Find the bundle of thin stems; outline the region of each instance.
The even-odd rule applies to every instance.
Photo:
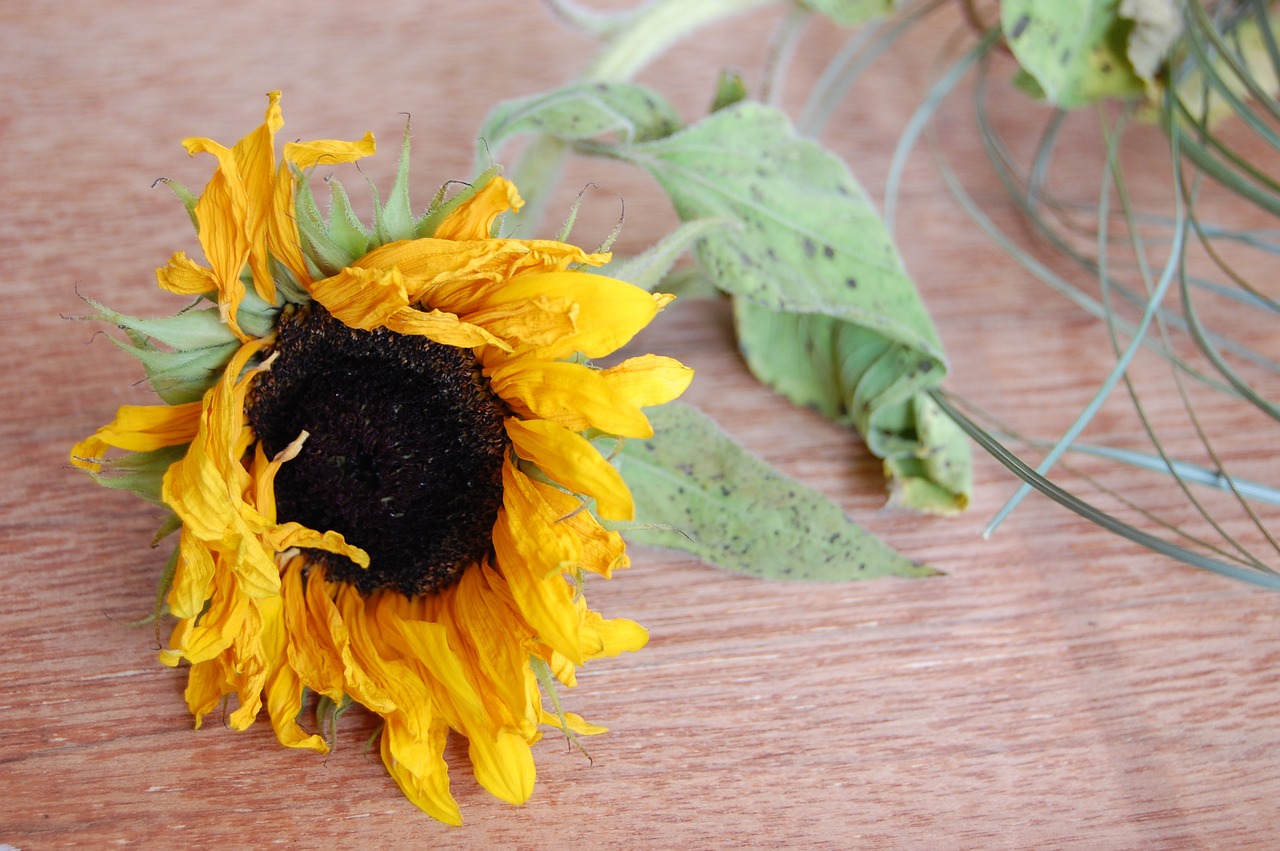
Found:
[[[1001,228],[950,168],[942,142],[931,146],[941,174],[963,208],[1021,267],[1099,321],[1115,361],[1070,427],[1052,442],[1026,438],[955,396],[936,390],[933,397],[972,438],[1024,482],[987,527],[989,535],[1033,488],[1104,528],[1170,557],[1227,576],[1280,590],[1280,544],[1268,524],[1280,502],[1280,487],[1257,479],[1271,473],[1280,402],[1265,391],[1275,388],[1277,289],[1267,272],[1280,252],[1280,234],[1270,219],[1280,213],[1280,182],[1268,173],[1280,148],[1280,107],[1276,100],[1280,63],[1271,8],[1264,2],[1222,3],[1210,9],[1198,0],[1187,0],[1181,34],[1147,99],[1104,103],[1071,111],[1047,108],[1035,153],[1025,164],[1014,156],[992,107],[992,78],[1013,64],[999,55],[1003,36],[993,28],[939,76],[906,128],[889,177],[885,214],[892,222],[902,165],[944,101],[957,96],[959,82],[973,75],[973,110],[988,157],[1003,186],[1037,239],[1036,246]],[[1068,168],[1078,176],[1083,162],[1096,164],[1097,192],[1088,202],[1055,194],[1054,174]],[[1158,155],[1167,161],[1167,182],[1152,187],[1150,163],[1143,163],[1141,187],[1126,179],[1125,143],[1147,158]],[[1132,413],[1127,429],[1112,428],[1105,443],[1085,436],[1100,410],[1126,401]],[[865,36],[854,57],[837,60],[850,70],[898,36],[890,24],[879,38]],[[820,127],[833,92],[821,89],[811,100],[810,123]],[[1248,211],[1248,226],[1208,220],[1200,211],[1212,207],[1218,214]],[[1081,123],[1096,133],[1098,157],[1080,150]],[[940,5],[928,2],[904,11],[899,28]],[[1139,470],[1164,477],[1163,483],[1142,488]],[[852,74],[832,75],[829,88],[848,87]]]

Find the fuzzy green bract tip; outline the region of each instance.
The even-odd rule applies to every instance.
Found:
[[[614,459],[632,491],[636,506],[635,522],[617,525],[633,542],[682,549],[718,566],[762,578],[804,581],[846,581],[888,576],[917,577],[936,575],[938,571],[904,557],[848,518],[839,507],[818,492],[778,472],[729,438],[712,419],[685,404],[670,403],[647,412],[656,432],[652,439],[625,441]]]

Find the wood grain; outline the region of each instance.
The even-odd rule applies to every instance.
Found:
[[[412,113],[419,201],[445,178],[467,178],[475,131],[491,103],[555,86],[587,61],[588,44],[565,33],[538,3],[448,3],[224,2],[214,7],[118,0],[106,4],[19,0],[0,9],[5,49],[0,55],[0,282],[5,330],[0,348],[0,531],[0,841],[24,849],[111,845],[170,846],[697,847],[1268,847],[1280,821],[1280,712],[1276,707],[1279,597],[1166,562],[1034,498],[990,541],[976,534],[1014,487],[1000,467],[979,456],[974,508],[957,520],[926,519],[884,509],[879,465],[845,432],[759,388],[735,355],[727,309],[709,301],[674,307],[635,345],[689,362],[700,374],[688,398],[774,464],[826,492],[897,547],[946,571],[941,579],[821,586],[753,582],[660,550],[637,550],[632,570],[591,590],[598,608],[648,625],[653,639],[644,652],[587,666],[569,705],[612,731],[588,743],[591,764],[551,737],[537,747],[538,789],[524,808],[505,806],[476,787],[456,741],[449,754],[465,827],[441,827],[407,803],[363,744],[373,722],[352,712],[328,759],[280,749],[265,722],[237,735],[217,722],[193,733],[181,699],[184,675],[156,664],[152,629],[127,625],[145,613],[166,554],[146,548],[156,518],[129,497],[98,489],[64,463],[69,446],[127,402],[149,402],[138,368],[87,326],[63,318],[83,311],[76,292],[130,312],[163,312],[151,275],[175,248],[193,245],[180,207],[153,179],[164,175],[200,185],[209,163],[187,160],[177,142],[193,134],[233,141],[259,121],[268,89],[285,90],[286,138],[355,137],[372,128],[384,149],[363,171],[386,186],[406,111]],[[1104,332],[1012,265],[965,220],[925,155],[908,167],[899,224],[905,254],[954,360],[952,387],[1032,434],[1054,436],[1074,417],[1111,361]],[[825,138],[876,193],[896,139],[955,16],[907,41],[848,104]],[[757,70],[775,10],[726,25],[645,75],[691,117],[704,107],[721,65]],[[565,175],[565,199],[593,180],[582,240],[608,233],[626,196],[625,252],[646,245],[672,221],[653,187],[617,168],[579,162]],[[1005,227],[1020,227],[984,161],[963,103],[939,119],[952,163]],[[820,25],[807,38],[786,89],[794,103],[844,37]],[[1034,143],[1035,110],[1010,96],[1000,109],[1023,153]],[[1225,447],[1237,459],[1259,451],[1250,426]],[[1119,435],[1134,427],[1117,406],[1101,427]],[[1273,329],[1257,330],[1276,357]]]

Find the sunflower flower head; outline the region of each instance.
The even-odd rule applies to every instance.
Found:
[[[369,228],[357,218],[336,179],[327,218],[314,202],[308,171],[374,154],[374,139],[288,143],[277,162],[274,137],[284,121],[274,92],[262,125],[230,148],[205,138],[185,140],[187,152],[215,157],[214,175],[198,196],[174,184],[197,229],[203,264],[178,251],[156,272],[160,288],[197,299],[195,306],[167,319],[136,319],[90,303],[128,336],[115,342],[139,358],[164,404],[121,407],[113,421],[73,447],[70,461],[107,486],[131,490],[168,508],[177,542],[163,588],[166,610],[177,619],[160,661],[189,667],[186,700],[196,723],[234,694],[229,724],[240,731],[265,713],[282,745],[325,752],[330,743],[299,721],[308,694],[329,708],[358,703],[382,718],[381,755],[391,776],[414,804],[443,822],[461,823],[442,753],[450,731],[465,737],[476,780],[498,798],[520,804],[531,795],[535,772],[530,746],[548,725],[572,735],[603,731],[573,714],[543,707],[545,688],[573,685],[578,665],[645,645],[646,630],[628,619],[605,619],[588,607],[581,592],[585,574],[609,575],[628,564],[624,541],[599,520],[631,520],[634,505],[626,483],[593,442],[600,437],[648,437],[653,433],[643,409],[673,399],[687,387],[692,372],[671,358],[643,354],[601,369],[591,362],[623,347],[671,298],[585,271],[610,259],[557,241],[499,238],[500,216],[522,204],[515,186],[493,172],[415,217],[407,199],[407,134],[397,181]]]

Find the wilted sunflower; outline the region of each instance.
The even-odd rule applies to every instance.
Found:
[[[382,717],[381,757],[412,803],[444,822],[460,823],[442,754],[449,729],[466,737],[477,781],[500,799],[520,804],[531,794],[535,773],[530,747],[546,724],[577,734],[601,731],[572,714],[544,709],[542,686],[573,683],[578,664],[642,647],[648,634],[629,619],[602,619],[582,597],[583,574],[608,575],[628,563],[623,541],[595,518],[629,520],[634,507],[625,481],[590,441],[596,436],[647,437],[653,432],[641,408],[669,401],[685,390],[692,372],[672,359],[647,354],[599,370],[587,360],[611,354],[648,323],[670,298],[579,269],[609,260],[561,242],[494,238],[495,222],[522,203],[510,182],[492,174],[416,218],[408,211],[406,143],[396,184],[370,230],[358,221],[337,181],[327,222],[314,203],[305,174],[317,164],[348,162],[373,153],[374,141],[289,143],[277,168],[273,135],[282,125],[278,93],[272,93],[264,124],[230,149],[207,139],[186,139],[187,152],[214,154],[218,167],[199,198],[174,184],[196,226],[207,268],[177,252],[157,274],[161,288],[217,303],[159,320],[134,319],[95,305],[101,317],[124,328],[129,340],[116,342],[140,358],[165,405],[121,407],[114,421],[74,447],[71,461],[108,486],[133,490],[168,507],[178,543],[163,586],[168,612],[179,618],[160,660],[191,665],[185,697],[197,724],[231,693],[239,700],[228,723],[244,730],[265,708],[281,744],[325,752],[329,743],[297,722],[308,689],[332,712],[356,701]]]

